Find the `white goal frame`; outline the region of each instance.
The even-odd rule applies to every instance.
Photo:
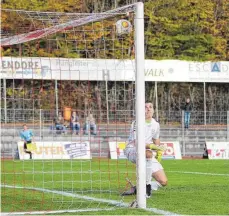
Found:
[[[135,28],[134,38],[135,44],[135,94],[135,102],[136,130],[136,136],[137,162],[136,166],[137,178],[137,207],[145,209],[146,207],[146,170],[145,147],[145,111],[144,107],[145,101],[145,85],[144,62],[145,57],[144,48],[144,5],[141,1],[132,5],[132,11],[135,10],[134,22]],[[61,24],[57,27],[47,29],[20,35],[1,39],[2,46],[7,46],[15,44],[23,43],[31,40],[27,38],[31,38],[33,40],[44,37],[51,33],[55,33],[68,27],[69,25],[74,26],[80,26],[79,21],[74,22],[70,21],[65,24]],[[82,25],[91,21],[89,18],[94,18],[96,21],[100,19],[99,15],[92,14],[91,17],[81,19]],[[103,17],[110,17],[110,14],[103,13]],[[36,34],[36,38],[32,38],[31,35]],[[119,12],[119,9],[115,9],[115,11]],[[127,5],[123,8],[128,7]],[[6,106],[5,111],[6,113]]]

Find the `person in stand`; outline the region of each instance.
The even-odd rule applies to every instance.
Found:
[[[96,135],[97,127],[95,121],[95,119],[92,114],[88,114],[90,115],[86,118],[86,122],[85,122],[83,130],[84,130],[84,135],[88,135],[89,131],[90,131],[92,135]]]
[[[186,102],[183,108],[184,112],[184,120],[185,128],[188,129],[190,124],[190,120],[191,112],[193,108],[192,104],[189,97],[188,99],[187,97]]]
[[[74,135],[74,131],[77,131],[75,132],[76,134],[77,135],[78,135],[80,130],[80,126],[79,117],[76,113],[74,110],[71,116],[71,128]]]
[[[66,128],[64,124],[64,119],[61,112],[59,112],[58,115],[54,120],[54,122],[56,130],[61,131],[64,133],[66,133]]]

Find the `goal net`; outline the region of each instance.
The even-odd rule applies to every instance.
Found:
[[[128,161],[123,152],[128,139],[131,122],[137,118],[137,128],[144,124],[144,106],[137,108],[135,104],[144,104],[144,63],[143,6],[141,2],[101,13],[84,14],[76,13],[64,13],[2,9],[1,47],[3,55],[1,59],[1,141],[2,177],[1,185],[2,197],[2,211],[18,213],[51,213],[111,210],[115,208],[126,207],[134,200],[136,196],[122,197],[122,192],[130,188],[128,180],[138,185],[139,191],[137,199],[139,207],[145,207],[145,196],[144,169],[137,171],[143,174],[142,180],[140,174],[136,175],[136,166]],[[138,165],[144,167],[144,155],[138,158]],[[144,132],[140,130],[137,137],[138,142],[144,136]],[[24,140],[31,141],[25,145]],[[144,149],[137,148],[144,153]]]

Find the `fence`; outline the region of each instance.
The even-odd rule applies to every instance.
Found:
[[[6,117],[4,109],[1,109],[1,122],[4,123],[32,123],[30,124],[48,123],[52,122],[56,115],[56,110],[29,109],[23,110],[25,109],[7,109],[7,113]],[[210,111],[206,112],[200,111],[191,112],[190,125],[204,125],[208,126],[217,125],[227,125],[228,119],[228,111]],[[100,123],[107,124],[107,117],[109,117],[109,123],[130,123],[134,118],[134,110],[121,110],[111,111],[107,114],[106,110],[100,111],[96,110],[92,112],[97,122]],[[181,111],[162,111],[158,110],[158,120],[162,126],[182,126],[183,112]],[[83,122],[86,117],[88,112],[83,110],[77,110],[78,114]],[[204,117],[206,117],[206,123],[204,118]]]
[[[184,112],[182,111],[173,112],[165,111],[159,111],[158,114],[161,127],[161,133],[160,137],[162,141],[179,141],[181,145],[182,155],[202,155],[204,147],[206,141],[229,141],[229,111],[211,112],[203,113],[205,112],[192,112],[190,120],[190,128],[187,130],[184,125]],[[23,122],[29,124],[29,127],[33,129],[35,134],[35,140],[45,141],[60,140],[58,141],[77,139],[81,140],[84,139],[91,139],[90,137],[80,136],[74,137],[68,133],[69,135],[63,137],[54,135],[50,131],[50,127],[53,126],[53,120],[56,114],[55,110],[52,111],[48,110],[26,110],[8,109],[6,119],[4,109],[1,109],[1,144],[2,142],[1,150],[4,154],[8,151],[10,155],[14,155],[15,147],[18,140],[19,139],[18,132],[22,127]],[[109,112],[109,123],[108,125],[106,111],[101,112],[93,111],[93,114],[96,119],[98,131],[97,137],[92,140],[94,146],[99,145],[103,150],[102,154],[107,157],[108,147],[108,142],[110,139],[119,140],[127,140],[129,134],[130,124],[134,118],[132,110],[117,110],[114,112]],[[86,116],[84,111],[79,111],[81,125],[84,124]],[[204,119],[204,114],[206,118],[206,122]]]

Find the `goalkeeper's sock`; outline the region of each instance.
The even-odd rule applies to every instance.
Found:
[[[153,164],[152,159],[147,159],[146,162],[146,184],[151,184],[152,178],[152,168]]]
[[[151,189],[155,191],[162,187],[162,185],[157,181],[152,181],[151,184]]]

